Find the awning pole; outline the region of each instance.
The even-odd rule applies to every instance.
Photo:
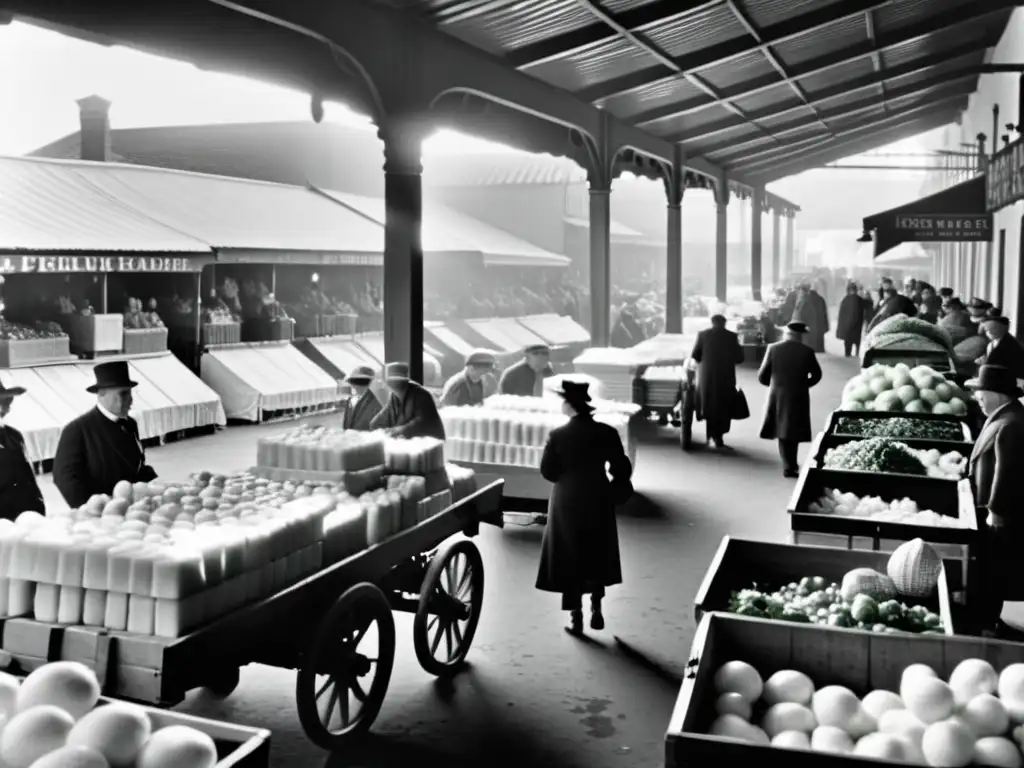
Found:
[[[108,313],[109,308],[108,285],[108,273],[104,272],[101,278],[101,313],[104,314]]]

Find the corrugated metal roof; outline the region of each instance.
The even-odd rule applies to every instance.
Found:
[[[566,266],[571,259],[535,246],[505,231],[486,224],[444,205],[427,203],[424,207],[422,238],[424,251],[428,253],[438,252],[480,254],[488,266],[530,265],[535,266]],[[377,224],[383,230],[385,219],[385,200],[378,198],[372,198],[348,193],[324,190],[323,194],[351,209]]]
[[[510,152],[505,154],[463,155],[454,163],[451,158],[426,157],[424,161],[425,177],[430,185],[441,186],[535,185],[544,185],[577,183],[586,179],[586,172],[571,160],[547,155],[532,155],[516,152]]]
[[[164,225],[101,191],[78,172],[78,164],[21,158],[0,158],[0,249],[20,251],[72,251],[210,254],[209,244],[189,234]]]

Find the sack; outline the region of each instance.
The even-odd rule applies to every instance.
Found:
[[[744,420],[751,416],[747,400],[742,389],[736,388],[731,410],[731,420]]]

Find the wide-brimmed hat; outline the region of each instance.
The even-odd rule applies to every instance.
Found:
[[[984,310],[989,309],[992,305],[991,303],[977,297],[972,297],[967,304],[967,309]]]
[[[805,334],[809,332],[809,328],[805,323],[801,322],[791,322],[785,327],[790,331],[794,333],[801,334]]]
[[[473,350],[466,358],[465,361],[465,367],[485,367],[494,368],[497,364],[496,358],[493,352],[483,349]]]
[[[574,406],[584,406],[590,403],[592,399],[589,393],[589,382],[576,382],[567,380],[563,380],[560,389],[556,390],[557,394]]]
[[[394,362],[386,365],[385,370],[385,378],[389,381],[410,381],[410,367],[408,363],[402,362]]]
[[[1009,328],[1010,322],[1009,318],[997,315],[989,315],[980,320],[983,325],[991,323],[1002,325]]]
[[[1005,366],[993,365],[983,365],[980,369],[978,377],[967,381],[966,386],[971,389],[999,393],[1015,399],[1024,396],[1024,391],[1020,387],[1013,371]]]
[[[523,354],[550,354],[550,349],[549,345],[542,343],[532,344],[526,347]]]
[[[124,361],[113,361],[98,364],[94,366],[94,372],[96,383],[87,387],[86,392],[95,393],[103,389],[135,388],[138,382],[131,380],[128,363]]]
[[[7,387],[3,384],[2,380],[0,380],[0,399],[7,398],[11,398],[23,394],[27,391],[24,387],[17,386]]]
[[[358,384],[367,384],[375,378],[376,374],[373,368],[366,366],[357,366],[348,374],[345,380],[351,382]]]

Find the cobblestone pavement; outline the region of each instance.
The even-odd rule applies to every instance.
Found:
[[[740,383],[747,395],[754,418],[735,424],[730,438],[736,454],[720,455],[702,450],[682,454],[675,430],[654,428],[640,449],[634,482],[646,501],[619,522],[625,584],[610,590],[606,605],[607,630],[584,644],[565,635],[557,596],[534,591],[533,585],[542,529],[535,527],[486,528],[478,539],[487,571],[483,616],[470,657],[472,665],[449,686],[441,686],[419,668],[412,649],[410,616],[396,615],[399,642],[392,684],[371,738],[357,750],[330,758],[305,740],[294,706],[294,673],[258,666],[244,668],[239,689],[223,702],[196,691],[179,707],[182,711],[270,729],[273,733],[271,767],[368,766],[379,768],[417,763],[465,767],[492,764],[610,768],[655,768],[663,764],[663,739],[694,630],[692,598],[723,534],[780,541],[789,533],[785,509],[794,481],[783,479],[775,445],[757,438],[764,394],[751,369],[740,369]],[[181,477],[202,468],[220,471],[243,469],[253,463],[256,435],[283,426],[232,427],[218,434],[150,450],[149,459],[163,477]],[[830,355],[820,357],[826,379],[812,394],[813,428],[820,429],[829,411],[838,405],[841,388],[858,365],[837,355],[833,344]],[[660,672],[643,665],[614,644],[615,634],[663,667]],[[60,503],[48,476],[43,483],[48,500]]]

